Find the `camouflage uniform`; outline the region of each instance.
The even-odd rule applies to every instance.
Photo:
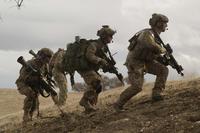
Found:
[[[95,104],[91,102],[95,102],[96,103],[98,93],[97,95],[96,90],[98,86],[100,90],[101,88],[101,80],[102,80],[100,75],[94,70],[91,70],[87,71],[79,71],[79,73],[83,78],[85,82],[87,85],[87,89],[84,94],[80,102],[80,105],[82,105],[86,107],[86,108],[90,108],[88,101],[93,104]],[[99,48],[103,48],[104,44],[100,41],[102,40],[98,40],[98,42],[93,42],[87,49],[86,56],[89,61],[94,64],[98,65],[98,64],[102,59],[100,57],[96,56],[96,52]],[[92,100],[96,99],[95,100],[95,101]]]
[[[19,93],[26,96],[26,97],[24,100],[24,104],[23,111],[24,109],[23,121],[26,122],[30,120],[32,120],[33,113],[36,109],[39,110],[39,98],[38,100],[39,93],[37,89],[38,88],[33,88],[27,83],[37,83],[40,77],[36,76],[38,75],[33,75],[27,68],[23,66],[20,70],[20,74],[17,80],[16,79],[16,83]],[[50,58],[51,57],[43,57],[43,62],[40,61],[42,60],[35,58],[32,59],[28,61],[26,62],[31,65],[34,69],[39,70],[43,73],[46,73],[46,64]],[[44,48],[39,51],[41,55],[42,52],[43,54],[42,50],[49,51],[47,54],[52,54],[53,52],[46,48]]]
[[[168,68],[164,65],[155,60],[161,54],[165,52],[165,48],[164,50],[157,42],[152,29],[146,29],[141,31],[140,31],[137,39],[137,43],[135,46],[133,50],[130,50],[127,56],[126,62],[125,64],[128,70],[128,77],[131,85],[125,90],[120,94],[120,98],[118,100],[114,105],[114,108],[118,111],[123,109],[123,105],[130,99],[142,90],[142,88],[144,80],[144,73],[149,73],[155,75],[156,75],[156,79],[154,87],[152,92],[152,96],[153,100],[157,101],[158,100],[162,100],[161,93],[163,89],[164,89],[168,74]]]
[[[59,49],[53,56],[50,61],[50,71],[52,72],[52,76],[53,76],[59,89],[59,92],[58,99],[55,104],[59,105],[60,106],[65,104],[66,103],[67,93],[67,80],[65,74],[63,63],[63,59],[65,52],[63,49]]]
[[[87,89],[84,94],[81,100],[80,101],[80,105],[84,107],[86,112],[89,111],[94,111],[94,107],[93,109],[91,105],[93,105],[97,103],[98,96],[102,89],[101,81],[102,81],[101,77],[97,72],[101,65],[106,67],[107,63],[103,58],[102,59],[98,51],[104,49],[104,46],[108,44],[106,43],[110,43],[111,40],[109,41],[106,40],[106,37],[110,35],[111,39],[115,32],[107,26],[105,27],[104,27],[96,33],[96,34],[101,37],[97,40],[92,41],[90,45],[88,47],[86,51],[85,55],[87,59],[91,64],[91,65],[95,65],[94,69],[92,69],[84,71],[78,71],[81,76],[82,76],[84,80],[87,85]],[[105,33],[109,33],[107,35],[103,34]]]

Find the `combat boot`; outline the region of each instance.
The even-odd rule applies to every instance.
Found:
[[[85,108],[85,109],[84,113],[87,114],[89,114],[93,112],[96,112],[97,110],[91,107],[89,108]]]
[[[86,98],[82,98],[79,103],[80,105],[84,107],[85,111],[83,111],[87,114],[91,113],[96,111],[97,110],[92,107],[91,106]]]
[[[154,102],[163,101],[164,99],[162,95],[154,95],[156,96],[152,96],[152,102]]]
[[[30,121],[32,120],[28,113],[26,112],[25,111],[23,118],[23,124],[25,124]]]
[[[152,102],[156,102],[164,100],[162,93],[162,88],[158,87],[154,87],[152,91]]]

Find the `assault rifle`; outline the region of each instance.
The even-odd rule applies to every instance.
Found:
[[[37,75],[39,78],[38,82],[32,83],[28,82],[28,84],[34,89],[32,90],[39,91],[40,94],[44,97],[48,97],[49,95],[56,96],[57,94],[58,93],[54,90],[54,86],[47,81],[46,80],[43,76],[39,70],[37,70],[34,68],[24,60],[23,56],[20,56],[17,60],[17,62],[21,64],[22,66],[26,67],[28,71],[30,71],[33,75]],[[47,96],[45,96],[43,91],[45,90],[48,94]]]
[[[105,66],[101,69],[103,69],[103,72],[107,72],[114,73],[120,81],[122,84],[123,85],[124,85],[123,76],[122,74],[118,72],[117,67],[115,67],[116,62],[115,61],[112,55],[111,54],[111,53],[107,45],[106,45],[104,51],[103,51],[103,50],[100,51],[102,56],[103,56],[103,60],[104,59],[108,62],[108,66]],[[104,52],[105,51],[107,54],[108,52],[109,56],[107,56]]]
[[[48,84],[50,84],[52,86],[56,86],[56,82],[53,80],[52,79],[52,74],[50,74],[50,72],[49,67],[45,68],[48,70],[46,70],[47,74],[47,77],[46,75]],[[39,58],[37,54],[32,50],[31,50],[28,52],[36,58]]]
[[[177,73],[181,75],[182,76],[184,76],[183,71],[182,73],[183,69],[182,66],[178,64],[178,63],[172,54],[173,52],[173,51],[170,45],[168,44],[164,44],[164,43],[160,37],[155,31],[154,33],[155,37],[158,42],[157,43],[164,47],[166,49],[166,53],[162,56],[157,59],[158,61],[167,66],[168,65],[169,65],[174,69],[176,69]]]

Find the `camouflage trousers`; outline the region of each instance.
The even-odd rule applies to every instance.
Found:
[[[19,93],[26,96],[24,100],[24,104],[23,109],[24,110],[23,119],[24,122],[31,120],[32,120],[32,117],[35,110],[37,109],[37,110],[39,114],[39,103],[38,94],[34,91],[31,89],[32,88],[23,83],[17,83],[17,85]]]
[[[55,104],[60,106],[65,105],[67,97],[67,81],[66,77],[64,73],[56,69],[54,69],[53,72],[53,76],[56,82],[57,86],[59,89],[59,93],[57,99],[53,99]]]
[[[98,95],[101,91],[102,87],[101,89],[101,76],[94,71],[87,71],[83,72],[79,72],[79,73],[83,78],[86,84],[87,84],[87,88],[83,95],[83,96],[80,101],[80,105],[85,107],[85,109],[90,108],[90,105],[94,105],[96,104],[98,99]]]
[[[154,61],[146,63],[145,64],[139,61],[135,61],[131,63],[127,63],[128,75],[130,86],[120,94],[120,97],[116,103],[120,106],[122,106],[130,99],[142,90],[142,88],[144,80],[144,72],[156,75],[156,79],[153,90],[152,91],[152,97],[154,97],[160,95],[162,91],[165,87],[166,82],[168,74],[168,68],[165,66],[156,61]]]
[[[56,82],[57,86],[59,89],[59,94],[57,100],[55,99],[53,99],[55,104],[59,105],[60,106],[64,105],[66,103],[67,95],[67,79],[64,73],[63,63],[63,59],[64,53],[63,51],[58,51],[56,58],[54,62],[54,67],[52,71],[53,76]]]

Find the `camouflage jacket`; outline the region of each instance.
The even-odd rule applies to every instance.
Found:
[[[37,76],[39,75],[35,75],[31,72],[24,66],[22,66],[22,68],[20,70],[18,79],[16,80],[16,84],[20,83],[24,83],[26,84],[28,82],[33,82],[39,79],[40,77]],[[37,59],[34,58],[26,62],[29,64],[35,69],[37,70],[41,70],[40,71],[44,76],[46,73],[47,68],[46,64],[44,64],[40,63]]]
[[[130,50],[127,57],[126,62],[126,63],[131,62],[135,60],[140,60],[145,62],[147,61],[151,61],[155,59],[156,57],[165,52],[165,49],[160,46],[156,41],[156,39],[152,30],[148,29],[140,31],[139,36],[138,36],[136,41],[136,45],[133,50]]]
[[[64,63],[63,65],[64,62],[63,61],[65,52],[67,52],[63,49],[59,48],[57,52],[55,53],[54,54],[50,60],[49,65],[49,72],[52,74],[53,69],[56,68],[60,70],[60,71],[64,73]]]
[[[103,42],[99,39],[97,40],[95,40],[91,42],[91,46],[90,44],[87,49],[85,54],[86,58],[89,62],[94,64],[96,65],[104,58],[102,58],[100,53],[99,51],[104,49],[105,44],[103,44]]]

